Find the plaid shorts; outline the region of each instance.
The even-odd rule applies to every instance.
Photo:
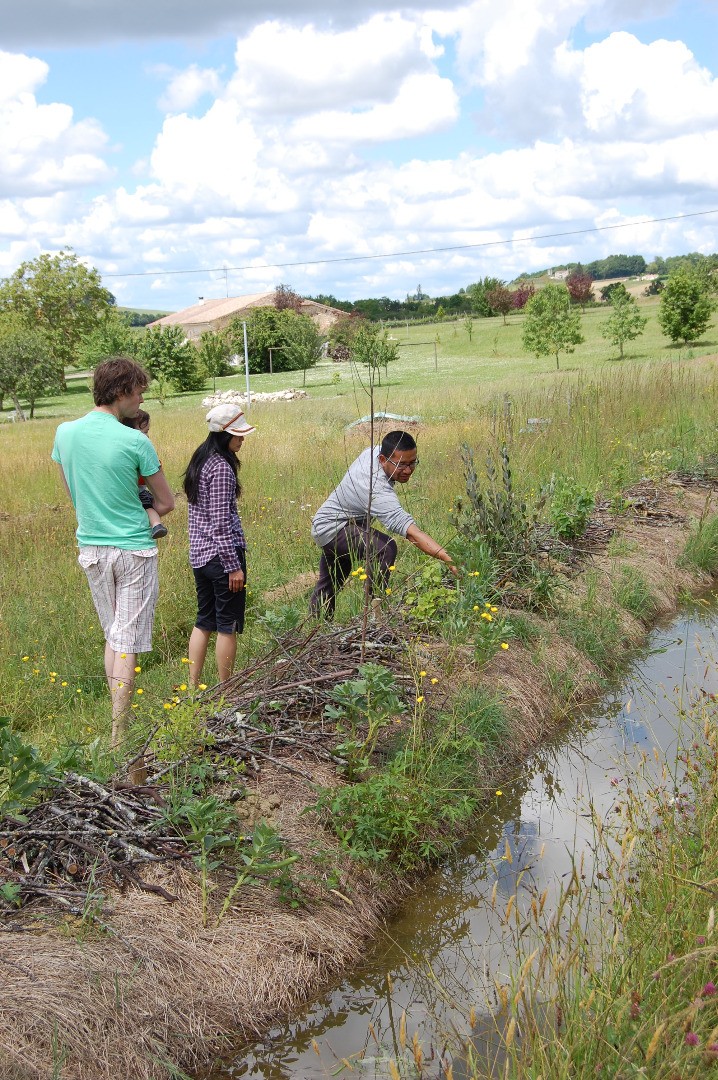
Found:
[[[86,574],[95,608],[108,645],[115,652],[143,653],[151,650],[154,613],[158,592],[157,548],[130,551],[110,546],[82,546],[78,560]]]

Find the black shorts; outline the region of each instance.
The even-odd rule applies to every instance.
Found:
[[[229,575],[223,568],[219,556],[215,557],[202,567],[193,569],[197,593],[198,612],[195,626],[203,630],[224,633],[242,633],[244,626],[246,595],[246,558],[244,549],[236,548],[237,553],[245,578],[245,587],[235,592],[230,592],[228,583]]]

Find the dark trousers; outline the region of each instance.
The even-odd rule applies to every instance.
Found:
[[[367,536],[366,530],[360,527],[354,522],[349,522],[337,535],[334,541],[322,548],[319,572],[319,579],[310,599],[310,610],[313,615],[325,614],[328,619],[334,616],[336,594],[344,584],[355,562],[364,564],[369,580],[370,593],[384,591],[388,583],[390,566],[394,564],[397,554],[397,544],[391,537],[372,528]]]

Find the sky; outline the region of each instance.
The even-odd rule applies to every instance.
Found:
[[[331,294],[344,301],[383,295],[401,300],[419,287],[431,296],[451,294],[487,275],[510,281],[522,272],[619,253],[659,256],[718,251],[718,0],[434,0],[428,5],[375,0],[26,0],[0,0],[0,278],[41,253],[70,249],[99,271],[120,305],[174,311],[205,299],[265,291],[282,283],[305,295]]]

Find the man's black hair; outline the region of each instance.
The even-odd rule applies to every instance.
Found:
[[[390,458],[395,451],[403,452],[416,449],[416,443],[412,435],[404,431],[397,430],[386,433],[381,443],[380,452],[386,458]]]

